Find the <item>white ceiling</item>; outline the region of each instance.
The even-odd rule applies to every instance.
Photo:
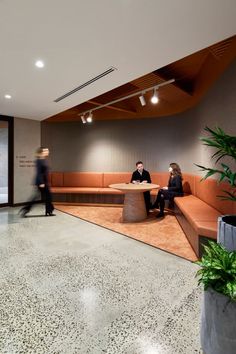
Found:
[[[0,0],[0,114],[32,119],[41,120],[72,107],[130,81],[231,36],[236,33],[236,0],[86,0]],[[101,73],[112,66],[118,69],[114,72],[58,103],[52,102],[57,98]],[[37,69],[33,64],[38,58],[45,61],[45,69]],[[12,99],[7,101],[4,97],[6,93],[12,94]]]

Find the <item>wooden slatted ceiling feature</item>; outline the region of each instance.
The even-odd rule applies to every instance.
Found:
[[[166,80],[162,79],[159,77],[154,73],[150,73],[137,79],[132,81],[131,83],[137,88],[137,91],[144,90],[150,87],[160,84]]]
[[[185,79],[192,80],[195,78],[199,71],[208,54],[209,53],[207,49],[205,49],[183,59],[179,60],[160,69],[155,71],[156,74],[165,73],[165,75],[169,77],[172,76],[177,75],[176,79],[180,81],[180,80]]]
[[[133,92],[137,91],[137,87],[131,82],[116,88],[94,99],[96,101],[102,102],[100,103],[102,104],[108,102],[110,102],[114,100],[128,95]]]
[[[192,107],[199,102],[200,99],[219,76],[236,57],[236,36],[234,36],[211,46],[141,77],[81,104],[61,113],[51,117],[45,120],[51,122],[59,122],[80,120],[79,114],[85,111],[90,110],[98,106],[129,95],[159,84],[170,79],[175,78],[176,81],[172,84],[162,87],[158,90],[159,100],[158,104],[154,105],[149,102],[151,98],[152,92],[145,92],[146,106],[141,106],[138,96],[134,97],[106,107],[99,109],[94,112],[94,120],[133,119],[173,115],[184,111]]]
[[[216,44],[210,47],[209,50],[215,57],[215,58],[220,59],[230,47],[232,44],[234,40],[234,38],[232,37],[222,42]]]

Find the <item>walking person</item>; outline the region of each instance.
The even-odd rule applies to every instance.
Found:
[[[164,187],[163,188],[159,190],[156,200],[152,207],[153,208],[160,208],[160,212],[156,216],[157,218],[164,217],[164,212],[165,200],[173,201],[174,197],[177,196],[183,196],[182,177],[181,169],[177,163],[170,163],[169,168],[170,175],[169,178],[168,186]]]
[[[49,155],[49,148],[39,147],[36,152],[36,168],[35,185],[37,188],[37,192],[26,206],[23,207],[19,212],[22,217],[26,216],[32,208],[32,207],[36,202],[38,198],[38,191],[40,192],[42,201],[45,203],[45,216],[53,216],[56,214],[53,214],[54,207],[52,203],[52,197],[49,184],[49,169],[47,159]]]

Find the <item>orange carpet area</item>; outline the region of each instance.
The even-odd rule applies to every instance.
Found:
[[[156,212],[151,213],[146,220],[136,223],[122,223],[122,207],[86,206],[56,205],[56,209],[90,222],[109,229],[150,245],[174,254],[191,261],[197,260],[197,257],[188,241],[177,220],[174,215],[167,213],[164,219],[159,219],[155,218]]]

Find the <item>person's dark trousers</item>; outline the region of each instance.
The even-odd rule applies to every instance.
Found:
[[[150,191],[146,191],[145,193],[144,191],[144,197],[146,209],[147,213],[148,213],[151,207],[150,198]]]
[[[45,213],[52,213],[54,209],[54,207],[52,203],[52,195],[50,190],[48,186],[43,187],[45,188],[39,188],[41,192],[43,202],[45,203]]]
[[[159,191],[155,202],[154,205],[158,206],[160,209],[160,213],[164,213],[165,201],[165,200],[169,200],[173,198],[172,193],[171,194],[168,190],[160,189]]]
[[[21,215],[24,216],[30,211],[35,203],[39,201],[39,197],[41,194],[41,202],[45,203],[45,214],[50,213],[52,213],[54,209],[54,207],[52,203],[52,195],[48,186],[44,187],[40,187],[38,186],[28,204],[21,209],[20,212]]]
[[[157,196],[155,203],[154,203],[155,205],[160,207],[160,213],[164,213],[165,201],[166,200],[168,200],[172,202],[173,204],[174,197],[177,196],[182,196],[182,194],[171,191],[166,190],[162,189],[160,189]]]
[[[40,195],[42,199],[42,193],[40,188],[39,187],[35,187],[35,189],[34,193],[31,198],[29,202],[25,206],[20,209],[19,213],[23,216],[25,216],[32,208],[35,203],[39,201]]]

